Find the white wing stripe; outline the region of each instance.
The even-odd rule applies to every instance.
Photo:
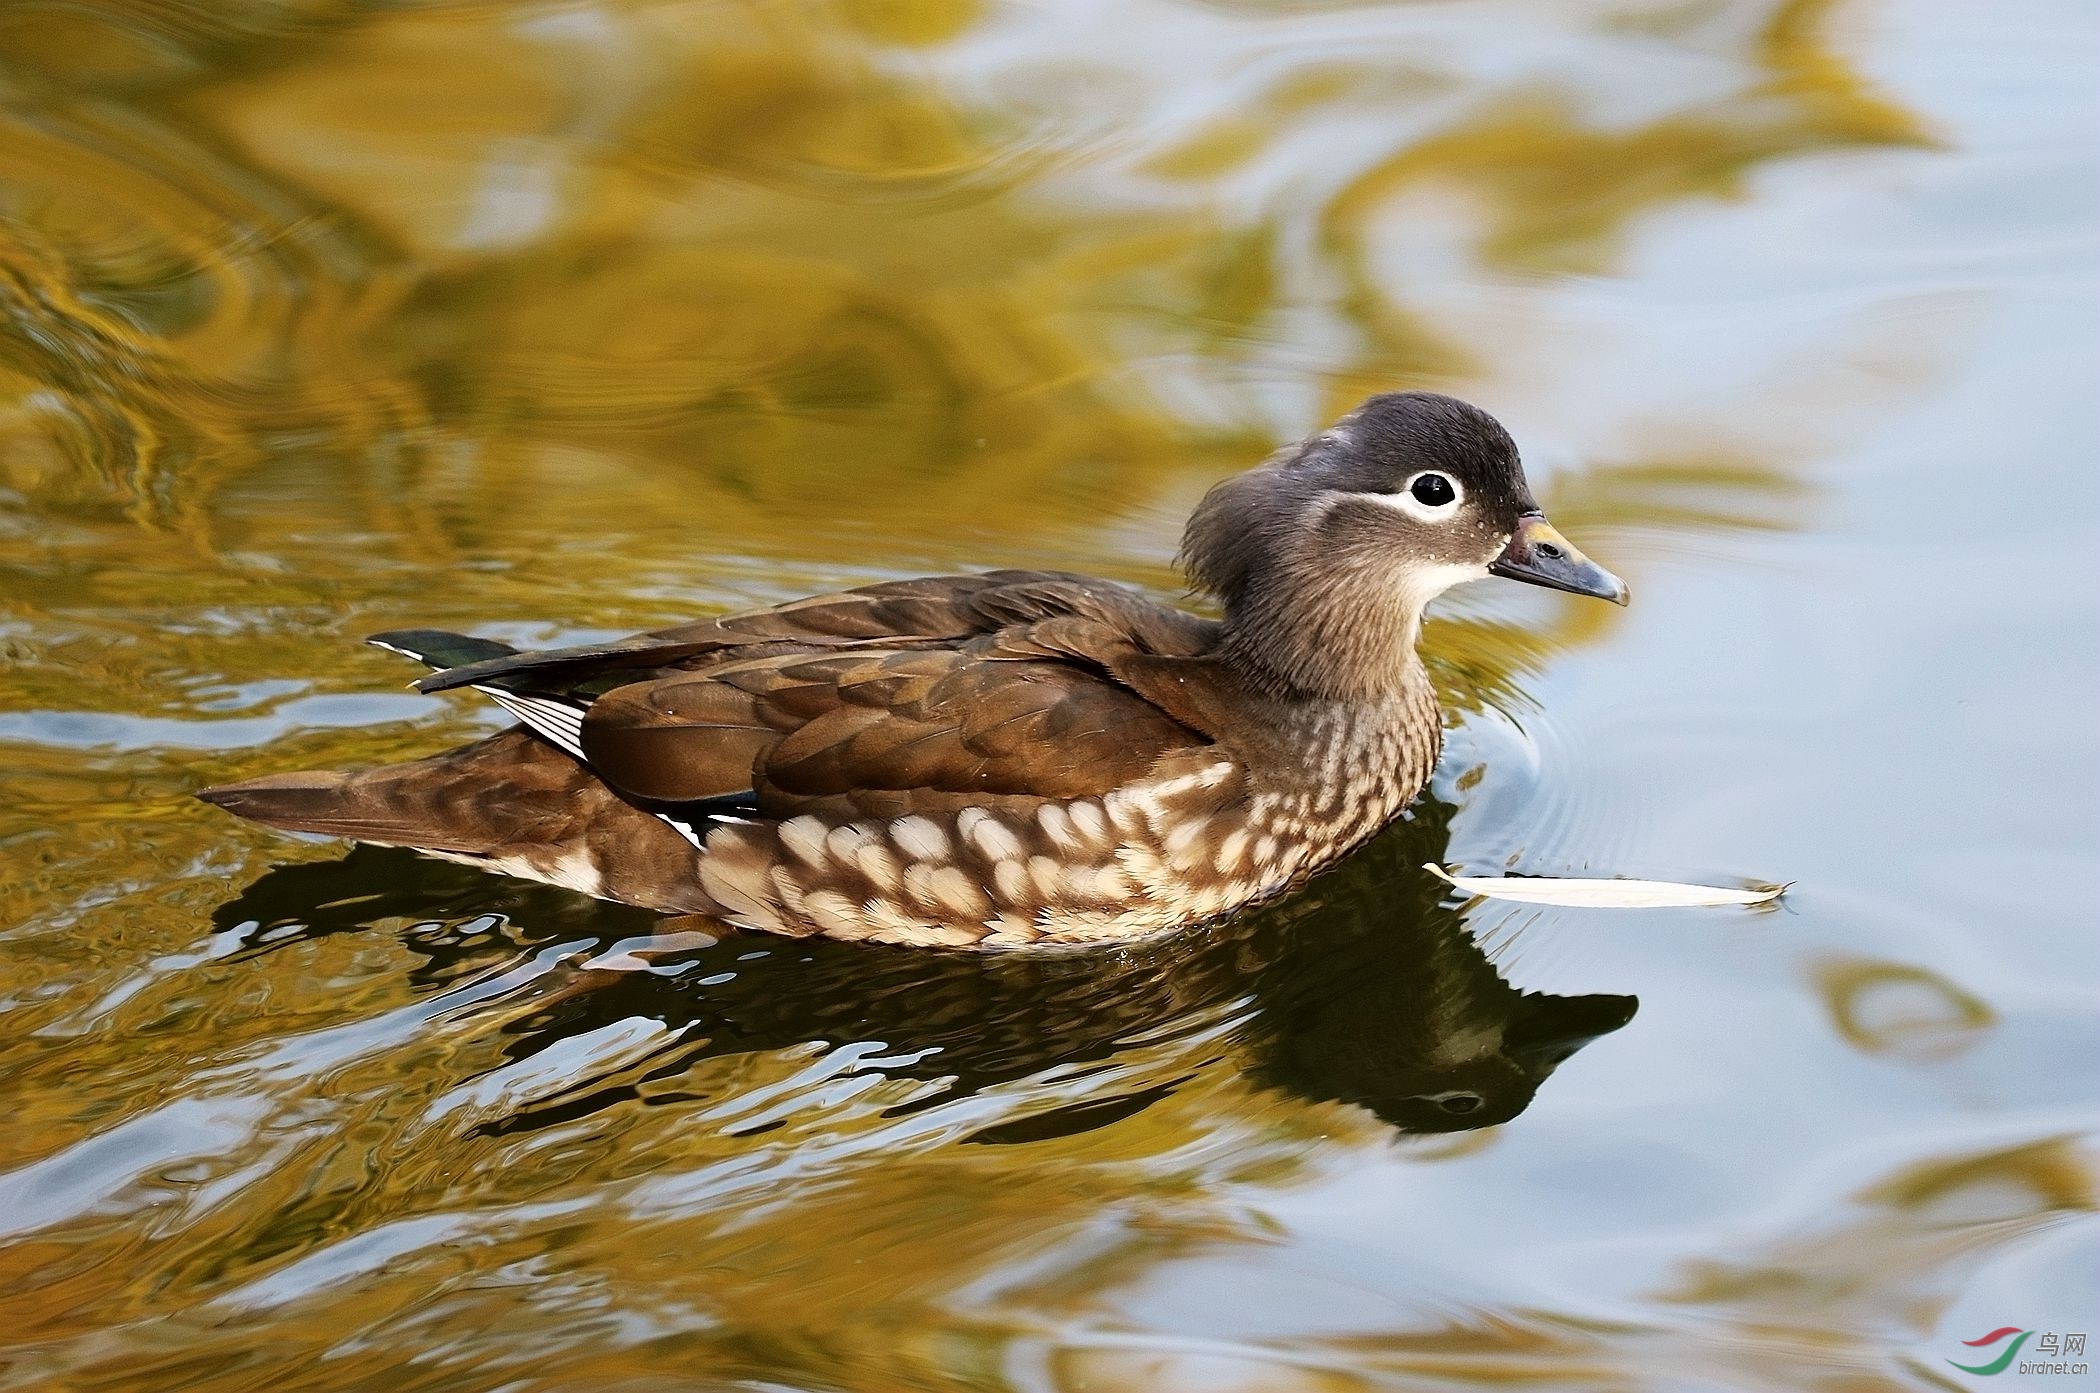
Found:
[[[582,709],[553,699],[529,696],[493,687],[475,687],[516,718],[573,757],[582,760],[581,727],[584,713]]]

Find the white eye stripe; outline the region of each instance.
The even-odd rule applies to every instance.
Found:
[[[1465,493],[1458,481],[1442,471],[1428,470],[1410,476],[1397,492],[1362,495],[1422,522],[1443,522],[1454,516],[1465,503]],[[1435,504],[1426,503],[1415,496],[1414,490],[1418,482],[1427,476],[1443,480],[1451,495],[1447,501]]]

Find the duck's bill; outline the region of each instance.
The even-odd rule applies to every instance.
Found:
[[[1563,537],[1541,513],[1529,513],[1520,518],[1516,530],[1501,555],[1488,568],[1492,574],[1559,591],[1598,598],[1625,606],[1629,599],[1629,589],[1621,579],[1589,559]]]

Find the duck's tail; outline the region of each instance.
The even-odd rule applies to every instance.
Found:
[[[365,772],[310,771],[276,774],[196,791],[197,798],[241,817],[277,828],[443,852],[484,853],[483,838],[470,830],[471,820],[442,816],[432,795],[459,780],[447,777],[461,761],[455,755]],[[367,642],[415,660],[437,670],[514,654],[517,649],[497,641],[442,630],[394,630],[372,636]]]
[[[697,889],[701,837],[689,820],[678,823],[628,802],[599,780],[576,754],[574,736],[553,717],[581,715],[557,700],[483,688],[530,723],[430,758],[358,772],[315,771],[276,774],[201,790],[195,796],[238,816],[280,829],[408,848],[675,914],[710,908]],[[502,655],[512,650],[491,641],[431,631],[402,631],[378,636],[374,642],[440,668]]]
[[[356,800],[349,790],[352,776],[331,770],[271,775],[196,791],[197,798],[241,817],[283,829],[362,838],[374,819],[352,813]]]
[[[348,838],[363,842],[458,854],[487,854],[489,838],[475,834],[483,829],[471,821],[437,816],[428,788],[404,787],[404,777],[417,766],[405,765],[364,772],[308,771],[275,774],[199,790],[195,796],[234,815],[282,830]]]
[[[196,796],[233,814],[276,828],[401,847],[675,914],[710,908],[699,895],[698,844],[666,820],[622,800],[580,763],[529,730],[514,728],[428,759],[356,772],[319,771],[277,774],[202,790]]]

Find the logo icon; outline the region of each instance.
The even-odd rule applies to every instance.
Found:
[[[1995,1359],[1985,1364],[1971,1366],[1948,1361],[1953,1368],[1983,1377],[2000,1374],[2010,1366],[2022,1346],[2033,1332],[2007,1326],[1992,1331],[1976,1339],[1963,1341],[1964,1346],[1979,1348],[1992,1346],[2009,1336],[2015,1337]]]

